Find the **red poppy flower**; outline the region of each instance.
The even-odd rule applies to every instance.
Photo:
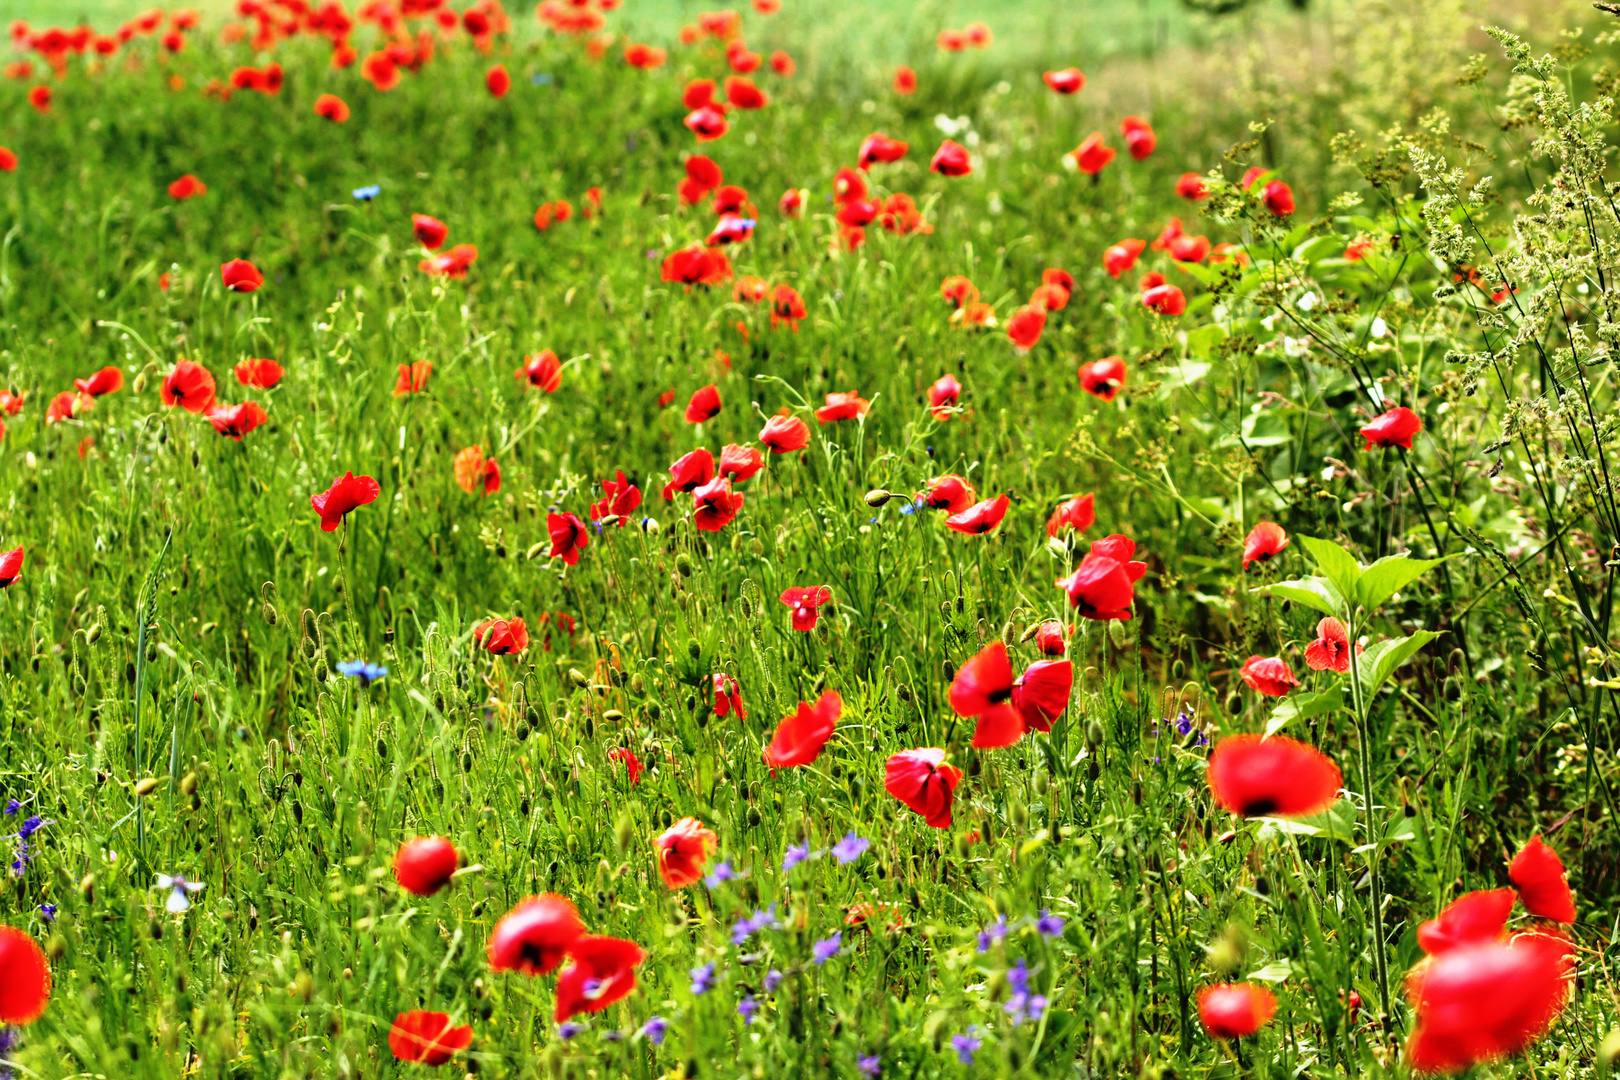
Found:
[[[738,76],[729,76],[725,81],[724,90],[727,101],[736,108],[743,110],[756,110],[764,108],[769,104],[769,95],[758,87],[751,79]]]
[[[992,42],[992,35],[990,27],[982,22],[974,22],[967,25],[963,32],[969,44],[981,48],[986,47]]]
[[[1129,610],[1134,601],[1133,580],[1119,560],[1097,553],[1095,545],[1072,574],[1056,582],[1057,586],[1065,590],[1071,604],[1081,617],[1096,621],[1129,620],[1132,616]]]
[[[1195,172],[1185,172],[1178,178],[1175,187],[1176,194],[1181,197],[1190,201],[1201,201],[1209,196],[1209,191],[1203,177]]]
[[[937,421],[946,422],[951,417],[951,409],[958,405],[962,389],[960,382],[952,375],[947,373],[935,381],[930,387],[928,393],[932,416]]]
[[[388,1044],[397,1060],[433,1066],[441,1065],[451,1060],[455,1053],[466,1050],[474,1039],[471,1025],[451,1026],[451,1017],[445,1013],[420,1010],[399,1013],[389,1031]]]
[[[722,405],[717,388],[712,384],[695,391],[690,400],[685,413],[686,423],[699,424],[715,417],[721,409]]]
[[[1214,799],[1222,808],[1245,817],[1274,816],[1310,816],[1333,805],[1343,784],[1342,774],[1333,761],[1314,747],[1280,735],[1264,738],[1249,733],[1224,738],[1216,747],[1209,760],[1206,777]]]
[[[1156,135],[1147,121],[1135,116],[1125,116],[1121,122],[1121,132],[1126,142],[1128,151],[1135,160],[1144,160],[1151,155],[1156,147],[1157,140]]]
[[[785,408],[782,412],[768,420],[759,434],[759,439],[764,446],[774,454],[782,454],[804,449],[808,444],[810,437],[810,431],[805,421],[792,415]]]
[[[714,103],[719,87],[714,79],[700,78],[689,81],[683,89],[682,102],[684,107],[690,110],[697,109]],[[719,184],[718,177],[714,183]],[[689,168],[688,175],[692,175]]]
[[[1300,684],[1285,661],[1279,657],[1264,658],[1252,655],[1244,664],[1239,672],[1245,683],[1262,695],[1276,697],[1284,696]]]
[[[559,966],[570,948],[580,939],[585,927],[572,902],[564,897],[548,893],[527,898],[519,903],[495,924],[487,945],[488,962],[493,971],[513,971],[532,976],[548,974]]]
[[[798,322],[807,317],[807,310],[799,293],[789,285],[781,284],[775,288],[772,300],[771,325],[774,330],[785,321],[796,334]]]
[[[1050,267],[1042,270],[1042,284],[1061,288],[1064,292],[1072,294],[1075,288],[1075,282],[1072,274],[1063,269]]]
[[[31,106],[41,113],[47,113],[50,109],[52,98],[52,92],[50,87],[45,85],[36,85],[29,90],[27,97]]]
[[[547,513],[547,526],[551,544],[548,558],[562,557],[566,565],[572,566],[578,563],[581,551],[589,545],[588,526],[574,513]]]
[[[1063,623],[1053,620],[1040,623],[1034,638],[1038,651],[1047,656],[1062,656],[1066,650],[1067,630]]]
[[[734,520],[745,502],[745,495],[731,491],[731,481],[725,477],[718,477],[693,491],[695,502],[693,520],[694,525],[701,531],[718,531]]]
[[[909,149],[909,143],[893,139],[882,133],[873,133],[863,140],[858,153],[858,168],[865,171],[874,163],[891,163],[905,157]]]
[[[52,985],[51,975],[45,954],[31,936],[11,926],[0,925],[0,1024],[22,1026],[31,1024],[42,1016],[48,1004]]]
[[[392,396],[396,398],[403,396],[422,392],[432,371],[432,363],[426,359],[411,363],[399,365],[396,383]]]
[[[1481,942],[1498,941],[1506,937],[1506,926],[1515,898],[1512,888],[1468,892],[1452,902],[1435,919],[1423,922],[1417,929],[1418,944],[1428,955],[1438,955],[1451,949]]]
[[[380,496],[380,486],[376,480],[368,476],[357,477],[350,471],[343,476],[336,478],[327,491],[311,496],[311,505],[320,517],[322,530],[328,532],[335,531],[348,513],[357,508],[374,502]]]
[[[722,719],[734,711],[738,719],[746,719],[747,714],[744,708],[739,685],[733,676],[718,672],[712,675],[713,705],[713,714]]]
[[[642,494],[639,488],[627,480],[623,470],[618,470],[615,479],[603,481],[604,497],[591,505],[589,515],[592,520],[598,520],[610,516],[617,516],[617,525],[622,528],[627,524],[629,517],[641,504]]]
[[[958,177],[970,174],[972,170],[970,157],[967,149],[949,138],[941,143],[930,164],[930,171],[935,172],[947,177]]]
[[[644,771],[644,767],[632,750],[625,747],[616,747],[608,752],[607,757],[609,761],[625,764],[631,786],[638,784]]]
[[[1366,451],[1375,447],[1388,448],[1396,446],[1410,450],[1413,446],[1413,438],[1423,427],[1422,421],[1411,409],[1401,406],[1389,410],[1358,430],[1366,440]]]
[[[868,192],[866,177],[861,171],[846,166],[839,169],[835,175],[833,182],[834,202],[840,206],[866,199]]]
[[[1266,562],[1286,548],[1290,542],[1288,536],[1281,526],[1273,522],[1259,522],[1247,536],[1244,547],[1243,564],[1245,570],[1255,561]]]
[[[959,310],[969,304],[978,301],[979,291],[967,277],[955,275],[943,279],[941,287],[941,295]]]
[[[1337,618],[1328,617],[1319,621],[1317,628],[1317,638],[1305,647],[1304,654],[1307,666],[1314,670],[1331,670],[1341,673],[1348,673],[1350,669],[1350,645],[1346,628]],[[1362,650],[1358,644],[1357,649],[1358,655]]]
[[[206,185],[193,174],[185,174],[168,185],[168,194],[174,199],[181,201],[206,194]]]
[[[668,469],[673,479],[663,489],[663,498],[671,500],[676,492],[691,492],[711,481],[715,475],[715,463],[712,453],[703,447],[682,456]]]
[[[316,116],[340,124],[346,122],[351,113],[350,107],[340,98],[330,93],[323,93],[315,99],[313,111]]]
[[[700,142],[714,141],[724,136],[729,130],[729,123],[724,113],[714,106],[706,104],[690,112],[684,119],[683,124],[695,134]]]
[[[71,391],[65,391],[56,395],[48,405],[46,415],[47,425],[70,419],[77,415],[82,402],[87,408],[91,401]]]
[[[1085,77],[1079,69],[1074,67],[1070,67],[1062,70],[1044,72],[1042,78],[1046,85],[1055,92],[1064,95],[1072,95],[1083,89],[1086,81]]]
[[[221,279],[226,290],[236,292],[251,293],[262,287],[264,279],[262,275],[252,263],[243,259],[235,259],[221,265]]]
[[[215,379],[208,370],[195,362],[181,359],[160,384],[160,397],[164,404],[170,407],[179,406],[192,413],[202,413],[215,402]]]
[[[0,172],[14,172],[18,166],[19,160],[16,154],[7,147],[0,146]]]
[[[218,433],[240,442],[243,437],[268,421],[268,416],[264,409],[255,402],[250,401],[233,406],[210,405],[204,412],[205,417]]]
[[[429,251],[436,251],[444,245],[448,235],[448,226],[440,220],[424,214],[413,214],[412,219],[413,234],[419,243]]]
[[[1078,372],[1080,386],[1085,392],[1106,402],[1111,402],[1126,384],[1127,368],[1122,358],[1114,356],[1082,365]]]
[[[865,416],[869,409],[871,403],[854,392],[832,392],[825,395],[825,405],[814,412],[819,422],[825,423],[858,418]]]
[[[6,415],[16,415],[24,405],[24,397],[9,390],[0,389],[0,410]]]
[[[939,32],[936,38],[937,45],[943,51],[956,52],[965,50],[969,43],[964,32],[952,29],[946,29]]]
[[[743,242],[751,238],[755,225],[755,220],[741,217],[735,214],[725,214],[704,240],[705,244],[712,246]]]
[[[570,964],[559,974],[554,1019],[561,1024],[577,1014],[599,1012],[629,995],[637,985],[635,969],[645,960],[645,952],[635,942],[607,936],[583,935],[574,941],[569,951]]]
[[[539,388],[546,393],[555,393],[560,387],[562,375],[562,367],[557,355],[551,350],[547,349],[536,355],[524,357],[524,366],[517,371],[517,377],[525,379],[531,387]]]
[[[669,889],[682,889],[698,881],[709,858],[718,845],[718,837],[694,817],[685,817],[675,823],[655,841],[660,877]]]
[[[1295,212],[1295,203],[1291,187],[1282,181],[1272,181],[1265,186],[1262,193],[1262,200],[1267,209],[1276,217],[1287,217]]]
[[[972,745],[979,749],[1011,746],[1023,736],[1025,727],[1021,714],[1013,704],[1013,677],[1005,644],[995,641],[962,665],[952,682],[949,693],[950,705],[959,716],[977,719]]]
[[[401,844],[392,863],[396,881],[405,891],[418,896],[431,896],[447,885],[458,866],[458,855],[451,841],[443,837],[434,836],[410,839]]]
[[[917,89],[918,81],[916,73],[911,67],[903,65],[897,69],[892,85],[894,92],[901,95],[910,95]]]
[[[790,587],[780,595],[780,601],[791,608],[791,625],[794,630],[805,632],[813,630],[818,623],[820,607],[831,600],[831,590],[828,586]]]
[[[1047,522],[1047,532],[1049,537],[1055,537],[1065,527],[1071,528],[1077,532],[1084,533],[1095,521],[1094,494],[1090,493],[1067,500],[1059,504]]]
[[[803,766],[814,762],[833,733],[841,713],[842,701],[837,691],[828,689],[813,705],[802,701],[794,713],[781,720],[770,743],[764,750],[763,757],[765,764],[773,769]]]
[[[1104,135],[1100,132],[1094,132],[1084,140],[1078,148],[1071,152],[1070,156],[1074,161],[1079,170],[1089,175],[1096,176],[1115,158],[1117,152],[1104,144]]]
[[[1560,934],[1541,932],[1518,935],[1510,940],[1462,945],[1422,961],[1408,976],[1405,990],[1418,1018],[1405,1052],[1409,1063],[1420,1073],[1455,1073],[1473,1064],[1492,1061],[1523,1051],[1549,1028],[1568,1000],[1574,977],[1574,959],[1569,941]]]
[[[97,397],[120,390],[124,384],[123,372],[115,366],[108,366],[101,369],[87,379],[75,379],[74,384],[76,391],[93,397]]]
[[[504,97],[511,88],[511,78],[504,65],[497,64],[488,69],[485,76],[485,83],[489,93],[497,99]]]
[[[1533,836],[1510,864],[1509,877],[1527,911],[1532,915],[1571,925],[1576,919],[1576,910],[1563,865],[1557,854],[1537,836]]]
[[[1146,245],[1141,239],[1128,238],[1106,249],[1103,260],[1105,269],[1113,278],[1117,279],[1134,266]]]
[[[666,282],[683,283],[688,289],[695,284],[713,285],[732,278],[733,272],[729,260],[721,250],[700,245],[693,245],[676,251],[666,258],[662,265],[661,279]]]
[[[513,655],[525,650],[530,642],[525,620],[519,617],[509,619],[491,619],[478,623],[473,630],[473,640],[487,651],[495,655]]]
[[[1044,330],[1047,316],[1045,310],[1032,306],[1023,306],[1013,313],[1007,321],[1007,333],[1010,340],[1020,352],[1026,352],[1037,344]]]
[[[1210,256],[1211,244],[1207,237],[1183,234],[1171,240],[1167,249],[1171,258],[1177,262],[1192,263],[1200,263]]]
[[[1275,997],[1268,989],[1251,983],[1213,985],[1202,989],[1198,999],[1200,1020],[1211,1038],[1219,1040],[1233,1040],[1251,1036],[1272,1019],[1278,1006]]]
[[[1185,312],[1187,304],[1185,295],[1179,287],[1167,284],[1160,284],[1145,291],[1142,297],[1143,305],[1158,314],[1172,316],[1179,316]]]
[[[1168,251],[1170,244],[1177,238],[1184,235],[1184,227],[1182,219],[1178,217],[1171,217],[1156,238],[1150,245],[1151,250],[1158,251]]]
[[[667,59],[667,53],[664,49],[641,43],[634,43],[627,46],[624,53],[625,60],[628,65],[643,70],[653,70],[663,65]]]
[[[20,546],[0,554],[0,588],[8,587],[18,579],[24,562],[24,548]]]
[[[955,474],[945,474],[932,482],[926,492],[921,495],[924,506],[930,509],[947,511],[949,515],[954,516],[964,512],[976,502],[976,495],[973,486],[964,478]]]
[[[878,222],[884,229],[898,235],[908,235],[912,233],[929,234],[933,233],[933,225],[923,219],[921,213],[912,197],[904,193],[894,193],[882,201]]]
[[[715,191],[713,209],[716,214],[722,216],[729,214],[751,214],[753,210],[747,190],[741,186],[725,184],[718,187]]]
[[[494,459],[485,457],[480,446],[476,444],[465,448],[454,458],[453,473],[458,485],[469,494],[484,496],[496,493],[500,488],[501,476],[498,464]]]
[[[787,189],[778,201],[778,211],[787,217],[796,218],[802,214],[805,198],[805,192],[800,189]]]
[[[726,53],[728,63],[732,70],[740,75],[747,75],[758,69],[763,62],[763,57],[758,53],[748,49],[742,41],[734,41],[728,47]]]
[[[969,535],[981,535],[993,531],[1005,517],[1010,504],[1009,497],[1005,493],[993,499],[988,499],[977,503],[960,512],[950,515],[946,520],[945,525],[954,531]]]
[[[768,59],[769,64],[776,73],[783,77],[792,77],[796,70],[796,64],[791,55],[782,50],[775,50],[770,55]]]
[[[232,370],[241,385],[262,389],[267,389],[275,386],[285,374],[285,369],[274,360],[265,358],[252,358],[238,362]]]
[[[759,472],[764,466],[764,458],[760,451],[750,446],[728,444],[723,447],[719,461],[718,475],[739,482],[744,482]]]
[[[963,775],[958,768],[944,763],[945,751],[936,747],[903,751],[890,756],[886,762],[885,788],[892,796],[923,817],[928,825],[935,828],[949,828],[952,822],[952,804],[955,790]]]

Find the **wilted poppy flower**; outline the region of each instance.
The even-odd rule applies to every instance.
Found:
[[[976,495],[973,486],[964,478],[955,474],[945,474],[932,482],[926,492],[921,495],[922,503],[926,508],[946,511],[953,516],[964,512],[976,502]]]
[[[765,108],[769,103],[769,95],[758,87],[751,79],[738,76],[729,76],[725,81],[724,90],[727,101],[736,108],[744,110],[755,110]]]
[[[902,64],[897,70],[893,80],[892,87],[895,93],[902,95],[909,95],[915,92],[918,84],[917,75],[911,67]]]
[[[1209,192],[1203,177],[1195,172],[1185,172],[1177,179],[1175,190],[1177,195],[1190,201],[1200,201],[1208,197]]]
[[[1047,71],[1043,73],[1042,79],[1048,87],[1059,94],[1070,95],[1077,93],[1084,87],[1086,80],[1084,75],[1078,68],[1071,67],[1056,71]]]
[[[517,377],[525,379],[531,387],[539,388],[546,393],[555,393],[560,387],[562,375],[561,362],[552,350],[547,349],[536,355],[524,357],[524,366],[518,370]]]
[[[713,696],[713,714],[719,718],[723,718],[734,712],[739,720],[746,719],[747,715],[740,692],[740,688],[735,678],[722,672],[716,672],[711,677]]]
[[[616,747],[608,752],[607,757],[609,761],[623,763],[627,771],[629,781],[632,786],[639,783],[645,768],[633,751],[626,747]]]
[[[1187,304],[1185,295],[1179,287],[1167,284],[1160,284],[1144,291],[1142,298],[1143,305],[1158,314],[1172,316],[1179,316],[1185,312]]]
[[[833,734],[842,709],[842,701],[837,691],[829,689],[814,704],[801,702],[794,713],[782,719],[763,755],[764,763],[771,768],[796,767],[811,764],[818,758],[825,744]]]
[[[729,260],[722,250],[697,244],[678,250],[667,257],[662,264],[661,279],[666,282],[683,283],[688,289],[695,284],[710,285],[718,284],[733,277],[733,271]]]
[[[1423,922],[1418,928],[1417,937],[1420,947],[1429,955],[1437,955],[1460,946],[1503,939],[1506,935],[1506,926],[1515,898],[1512,888],[1469,892],[1453,901],[1434,919]]]
[[[215,402],[215,380],[211,373],[199,364],[181,359],[160,384],[160,396],[165,406],[179,406],[192,413],[201,413]]]
[[[548,558],[562,557],[566,565],[572,566],[578,563],[581,551],[589,545],[588,526],[574,513],[554,513],[547,514],[547,527],[551,545]]]
[[[745,502],[745,495],[732,491],[730,478],[717,477],[692,492],[695,501],[693,523],[700,531],[718,531],[734,520]]]
[[[425,214],[412,214],[413,235],[426,250],[435,251],[442,247],[448,237],[448,226],[443,222]]]
[[[761,443],[774,454],[782,454],[804,449],[808,444],[810,437],[810,431],[805,421],[793,415],[785,407],[782,412],[768,419],[758,436]]]
[[[1008,319],[1006,328],[1009,339],[1020,352],[1026,352],[1038,343],[1044,329],[1047,316],[1045,310],[1032,306],[1024,306],[1015,311]]]
[[[1238,671],[1245,683],[1262,695],[1276,697],[1284,696],[1300,684],[1284,660],[1279,657],[1264,658],[1252,655]]]
[[[685,419],[688,423],[699,424],[711,419],[721,411],[722,405],[717,388],[711,384],[694,392],[685,411]]]
[[[204,412],[205,417],[218,433],[240,442],[243,437],[268,421],[268,416],[264,409],[255,402],[250,401],[233,406],[210,405]]]
[[[350,108],[341,98],[329,93],[323,93],[315,99],[313,111],[315,115],[339,124],[346,122],[350,115]]]
[[[1317,628],[1317,638],[1307,645],[1304,651],[1307,666],[1314,670],[1330,670],[1340,673],[1348,673],[1350,669],[1350,645],[1346,628],[1337,618],[1328,617],[1319,621]],[[1358,644],[1358,654],[1362,651]]]
[[[1063,623],[1055,620],[1049,620],[1039,624],[1034,638],[1038,651],[1047,656],[1061,656],[1066,650],[1067,630]]]
[[[712,453],[705,448],[700,448],[680,457],[669,469],[672,479],[663,489],[663,497],[670,501],[676,492],[691,492],[712,480],[715,475],[715,463]]]
[[[1001,641],[995,641],[961,665],[951,685],[949,699],[952,709],[963,718],[977,718],[971,746],[981,749],[1011,746],[1023,736],[1025,727],[1018,709],[1012,704],[1013,678],[1006,647]]]
[[[1413,446],[1413,438],[1423,427],[1421,419],[1409,408],[1401,406],[1389,410],[1358,430],[1366,440],[1365,449],[1399,447],[1410,450]]]
[[[782,50],[775,50],[770,55],[768,61],[773,71],[784,77],[792,77],[796,70],[796,64],[791,55]]]
[[[32,1023],[42,1016],[48,1004],[52,985],[51,975],[45,954],[31,936],[19,929],[6,925],[0,925],[0,1025],[24,1026]]]
[[[1239,1039],[1251,1036],[1272,1019],[1278,1006],[1275,997],[1268,989],[1252,983],[1212,985],[1200,991],[1198,999],[1200,1020],[1210,1037],[1219,1040]]]
[[[1344,780],[1338,766],[1313,746],[1279,735],[1264,738],[1251,734],[1239,734],[1223,739],[1215,748],[1207,765],[1207,781],[1218,806],[1244,817],[1275,816],[1308,816],[1325,810],[1335,802]]]
[[[813,630],[817,624],[819,617],[819,608],[831,600],[831,590],[828,586],[790,587],[780,595],[780,601],[791,608],[791,625],[794,630],[805,632]]]
[[[1519,1053],[1547,1031],[1568,1000],[1574,977],[1574,957],[1569,941],[1559,933],[1539,932],[1518,935],[1510,940],[1464,944],[1424,960],[1407,975],[1406,992],[1418,1018],[1405,1052],[1409,1063],[1419,1073],[1449,1073]]]
[[[193,174],[185,174],[168,185],[168,193],[172,198],[181,201],[206,194],[207,186]]]
[[[285,369],[274,360],[265,358],[252,358],[238,362],[233,368],[234,375],[242,385],[262,389],[267,389],[275,386],[285,374]]]
[[[952,822],[952,804],[955,790],[962,777],[961,769],[944,763],[945,751],[936,747],[903,751],[890,756],[886,762],[885,787],[888,793],[922,816],[928,825],[935,828],[949,828]]]
[[[235,259],[221,265],[221,277],[224,287],[229,291],[249,293],[254,292],[263,285],[263,276],[251,262],[243,259]]]
[[[393,870],[396,881],[405,891],[418,896],[431,896],[447,885],[458,866],[458,855],[451,841],[443,837],[434,836],[411,839],[403,842],[397,851],[393,863]]]
[[[568,951],[584,933],[584,925],[573,903],[565,897],[548,893],[527,898],[519,903],[495,924],[487,945],[488,962],[493,971],[514,971],[531,976],[548,974],[559,966]]]
[[[655,841],[660,877],[669,889],[683,889],[701,879],[706,862],[718,846],[718,836],[694,817],[685,817],[676,822]]]
[[[998,497],[979,502],[960,512],[950,515],[945,522],[946,526],[954,531],[970,535],[981,535],[993,531],[1005,517],[1010,504],[1009,497],[1004,493]]]
[[[1082,365],[1077,373],[1080,385],[1085,392],[1106,402],[1111,402],[1126,384],[1127,368],[1122,358],[1115,356]]]
[[[1146,246],[1145,242],[1139,239],[1128,238],[1106,249],[1103,258],[1104,268],[1116,280],[1132,268]]]
[[[1129,609],[1134,601],[1133,580],[1120,560],[1096,552],[1095,545],[1071,575],[1056,582],[1057,586],[1065,590],[1071,604],[1081,617],[1096,621],[1129,620],[1132,616]]]
[[[891,163],[901,159],[908,153],[909,143],[893,139],[882,133],[873,133],[864,140],[859,148],[857,165],[860,169],[866,170],[874,163]]]
[[[123,372],[115,366],[105,366],[87,379],[75,379],[74,384],[76,391],[93,397],[97,397],[120,390],[124,384]]]
[[[1262,200],[1267,209],[1276,217],[1286,217],[1295,213],[1295,203],[1291,187],[1282,181],[1272,181],[1265,186],[1262,192]]]
[[[24,548],[20,546],[0,554],[0,588],[8,587],[18,579],[24,562]]]
[[[569,950],[570,964],[559,974],[554,1019],[560,1024],[577,1014],[599,1012],[629,995],[636,987],[635,968],[645,960],[645,952],[635,942],[607,936],[583,935],[574,941]]]
[[[695,134],[700,142],[717,140],[729,132],[729,122],[723,112],[713,105],[705,104],[690,112],[683,120],[684,125]]]
[[[1104,135],[1100,132],[1094,132],[1089,136],[1070,154],[1079,170],[1089,175],[1096,176],[1115,158],[1117,152],[1104,144]]]
[[[1169,244],[1167,250],[1173,260],[1186,263],[1202,263],[1211,253],[1211,244],[1207,237],[1183,234],[1174,238]]]
[[[1565,924],[1573,924],[1576,918],[1573,895],[1568,885],[1563,865],[1557,854],[1537,836],[1533,836],[1510,864],[1509,877],[1527,911],[1532,915]]]
[[[460,451],[454,460],[453,471],[457,484],[469,494],[485,496],[499,492],[501,477],[499,466],[494,459],[485,457],[480,446],[475,444]]]
[[[941,143],[930,164],[930,171],[935,172],[947,177],[958,177],[968,175],[972,170],[970,157],[967,149],[949,138]]]
[[[1126,142],[1128,151],[1135,160],[1144,160],[1153,153],[1157,142],[1156,135],[1147,121],[1135,116],[1125,116],[1121,122],[1121,132]]]
[[[397,1060],[433,1066],[445,1064],[458,1052],[465,1050],[471,1045],[474,1033],[470,1025],[452,1026],[450,1016],[446,1013],[420,1010],[399,1013],[389,1031],[388,1044]]]
[[[796,218],[801,216],[808,193],[802,189],[787,189],[778,201],[778,209],[785,217]]]
[[[946,422],[951,417],[951,409],[959,403],[962,387],[959,381],[952,375],[947,373],[935,381],[930,387],[928,392],[931,414],[936,421]]]
[[[63,391],[55,396],[48,405],[45,418],[48,425],[73,418],[79,410],[81,403],[87,407],[91,404],[90,400],[70,391]]]
[[[747,481],[764,467],[764,458],[760,451],[750,446],[728,444],[723,447],[719,461],[718,475],[739,482]]]
[[[819,422],[824,423],[864,417],[870,408],[870,402],[852,391],[850,392],[832,392],[825,395],[825,405],[815,410],[815,415]]]
[[[1089,493],[1066,500],[1059,504],[1048,520],[1046,528],[1049,537],[1054,537],[1066,527],[1083,534],[1095,522],[1094,493]]]
[[[322,530],[328,532],[335,531],[348,513],[357,508],[375,501],[380,496],[380,486],[375,479],[368,476],[357,477],[350,471],[336,479],[327,491],[311,496],[311,505],[320,517]]]
[[[639,488],[627,480],[623,470],[618,470],[615,479],[603,481],[604,497],[591,505],[589,515],[592,520],[598,520],[610,516],[616,517],[618,526],[622,528],[627,524],[629,517],[641,504],[642,494]]]

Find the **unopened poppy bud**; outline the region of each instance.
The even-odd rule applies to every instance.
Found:
[[[92,645],[96,643],[102,635],[103,631],[103,625],[98,622],[92,626],[86,634],[86,643]]]
[[[549,550],[549,541],[542,541],[534,544],[525,552],[525,559],[531,561],[535,559],[545,552]]]
[[[627,813],[620,816],[616,824],[615,833],[615,843],[620,852],[627,852],[635,839],[635,830],[633,818]]]
[[[589,685],[589,680],[587,676],[576,668],[570,668],[567,670],[566,677],[575,687],[584,687]]]
[[[1013,825],[1018,829],[1022,829],[1028,824],[1028,810],[1020,801],[1014,799],[1009,807],[1009,817]]]
[[[137,395],[143,393],[147,384],[147,374],[144,370],[135,377],[132,384],[133,392]]]
[[[756,537],[752,542],[751,547],[752,554],[756,557],[763,557],[766,549],[763,541]]]
[[[866,492],[865,501],[868,506],[875,509],[886,505],[895,495],[891,492],[880,487]]]
[[[72,607],[72,611],[77,611],[84,605],[88,598],[89,591],[88,587],[79,591],[75,596]]]
[[[676,555],[675,562],[675,567],[682,577],[690,577],[692,574],[692,563],[690,557],[685,552],[681,552]]]
[[[182,779],[180,785],[180,790],[185,794],[190,795],[197,791],[199,784],[199,776],[194,772],[188,772]]]
[[[1116,620],[1108,622],[1108,630],[1110,638],[1117,649],[1124,650],[1130,646],[1132,636],[1130,630],[1125,622]]]
[[[954,838],[954,845],[959,857],[966,858],[971,854],[972,842],[968,833],[958,833]]]
[[[1026,643],[1034,637],[1039,632],[1041,624],[1037,622],[1027,626],[1019,636],[1019,643]]]
[[[158,786],[159,782],[156,778],[148,777],[138,781],[134,788],[134,793],[140,797],[144,797],[153,793]]]
[[[1049,776],[1044,770],[1036,772],[1033,783],[1035,791],[1041,796],[1045,796],[1049,788]]]
[[[93,902],[94,896],[95,875],[91,873],[85,875],[78,884],[78,891],[88,902]]]
[[[603,720],[616,723],[623,720],[624,715],[622,711],[617,709],[610,709],[603,712]]]
[[[1088,722],[1086,729],[1086,744],[1094,750],[1102,745],[1105,737],[1104,728],[1100,721],[1093,719]]]
[[[67,949],[67,943],[60,934],[51,936],[46,945],[46,952],[53,961],[59,961],[65,956]]]
[[[1600,1044],[1597,1054],[1598,1075],[1606,1079],[1613,1072],[1616,1063],[1620,1058],[1620,1027],[1616,1027],[1607,1034]]]
[[[261,606],[261,614],[266,623],[272,626],[276,625],[278,621],[278,614],[275,607],[267,601]],[[391,628],[389,632],[391,634]]]
[[[948,681],[954,680],[956,673],[956,666],[948,659],[942,662],[942,668],[944,679]]]

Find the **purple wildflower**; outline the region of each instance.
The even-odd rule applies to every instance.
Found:
[[[857,860],[870,847],[870,841],[860,837],[852,830],[830,850],[841,865],[847,865]]]
[[[833,933],[830,937],[816,942],[813,946],[813,962],[818,966],[823,965],[838,954],[841,948],[841,931]]]

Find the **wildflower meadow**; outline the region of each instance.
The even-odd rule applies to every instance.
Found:
[[[1095,3],[748,0],[724,11],[681,0],[241,0],[182,10],[23,0],[9,9],[0,102],[0,1078],[765,1078],[1610,1077],[1620,1058],[1620,419],[1619,5],[1558,0],[1099,0]]]

